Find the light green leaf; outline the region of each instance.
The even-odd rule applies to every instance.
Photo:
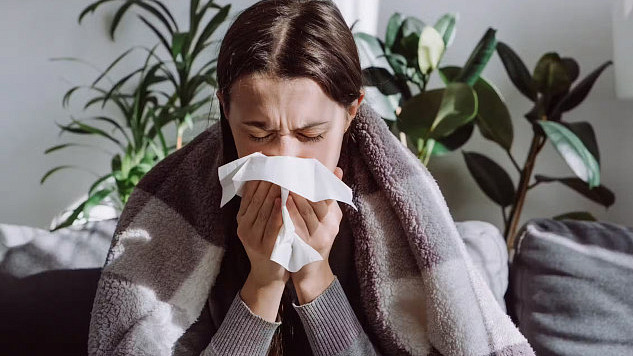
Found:
[[[570,130],[559,123],[551,121],[537,121],[542,128],[556,149],[577,177],[588,183],[591,188],[600,186],[600,170],[598,162],[578,137]]]
[[[441,103],[436,117],[431,127],[432,138],[439,139],[448,136],[457,129],[472,120],[476,115],[478,108],[478,103],[476,95],[472,87],[465,83],[456,83],[449,83],[444,91]]]
[[[445,47],[449,47],[452,43],[455,36],[455,29],[456,23],[458,19],[458,14],[446,14],[440,18],[434,26],[434,27],[442,37]]]
[[[436,69],[443,54],[445,49],[444,41],[439,33],[432,27],[426,26],[423,30],[420,36],[418,48],[418,65],[422,73],[427,74]]]

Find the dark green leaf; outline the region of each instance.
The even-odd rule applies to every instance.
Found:
[[[537,64],[533,76],[537,90],[543,94],[551,96],[562,93],[568,90],[571,84],[571,81],[566,68],[561,59],[557,53],[550,52],[543,55]]]
[[[66,144],[62,144],[54,146],[45,150],[44,154],[48,154],[55,151],[68,147],[77,146],[81,146],[80,144],[72,143],[64,143]]]
[[[166,39],[164,35],[148,20],[144,17],[140,15],[138,15],[138,17],[157,37],[168,53],[171,53],[171,49],[169,43]]]
[[[612,64],[612,61],[607,61],[595,70],[579,83],[560,101],[558,107],[553,110],[557,113],[564,113],[576,107],[583,102],[592,88],[598,78],[606,68]]]
[[[489,158],[481,154],[474,152],[469,152],[463,151],[464,158],[471,174],[481,189],[489,198],[502,207],[510,206],[515,201],[515,189],[512,180],[505,170],[495,162]]]
[[[197,42],[192,53],[192,57],[196,57],[200,52],[203,48],[204,44],[215,31],[226,19],[230,10],[231,6],[230,4],[225,6],[217,13],[215,15],[207,25],[206,25],[197,41]]]
[[[513,127],[510,113],[499,92],[491,83],[487,82],[484,78],[480,77],[473,87],[477,95],[478,103],[478,111],[476,121],[478,127],[484,137],[497,143],[506,150],[510,149],[513,141]],[[441,77],[446,84],[453,82],[462,69],[460,68],[451,66],[440,68],[439,72]]]
[[[404,19],[400,13],[394,13],[390,18],[388,23],[386,32],[385,37],[385,47],[391,50],[393,46],[396,41],[399,31]]]
[[[114,33],[120,22],[123,16],[135,2],[133,1],[125,1],[117,11],[114,16],[112,22],[111,21],[110,31],[109,31],[111,39],[114,40]]]
[[[476,95],[473,89],[468,85],[464,83],[459,83],[455,82],[447,85],[443,95],[439,110],[431,128],[432,138],[437,139],[443,138],[449,135],[456,130],[474,119],[478,110],[478,104]]]
[[[467,124],[462,126],[446,137],[439,140],[434,143],[432,153],[434,155],[441,155],[455,150],[463,146],[469,140],[472,135],[474,131],[474,121],[472,121]]]
[[[539,182],[549,183],[550,182],[559,182],[574,190],[589,199],[608,208],[615,203],[615,195],[609,189],[602,185],[590,188],[588,184],[582,180],[576,177],[556,178],[548,177],[541,175],[535,175],[535,179]]]
[[[40,184],[42,184],[54,173],[63,169],[76,168],[76,166],[70,165],[62,165],[64,166],[59,166],[54,168],[50,170],[44,174],[40,181]]]
[[[489,28],[474,49],[462,70],[456,81],[466,83],[472,86],[475,84],[495,50],[497,44],[496,35],[496,30]]]
[[[384,95],[391,95],[401,93],[395,79],[385,68],[373,67],[362,69],[364,85],[367,86],[374,86],[378,88]]]
[[[120,61],[125,57],[132,51],[138,47],[132,47],[126,51],[114,60],[106,69],[106,70],[101,73],[95,80],[92,84],[91,86],[96,86],[99,81],[108,74],[111,69]]]
[[[502,42],[497,43],[497,51],[510,78],[513,83],[521,93],[534,102],[536,102],[538,95],[533,79],[524,63],[520,58],[509,46]]]
[[[566,58],[561,58],[561,60],[567,71],[569,78],[572,83],[578,78],[580,71],[578,63],[572,58],[568,57],[564,57]]]
[[[410,99],[402,106],[402,110],[397,119],[397,125],[399,129],[414,138],[424,138],[428,133],[439,111],[439,110],[445,90],[439,89],[419,93]]]
[[[81,24],[82,19],[89,13],[94,13],[95,10],[101,5],[107,2],[114,1],[112,0],[100,0],[91,4],[83,10],[80,14],[78,18],[78,23]]]

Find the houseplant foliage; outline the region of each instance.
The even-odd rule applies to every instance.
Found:
[[[498,42],[497,51],[512,82],[521,93],[533,103],[533,109],[524,116],[532,128],[532,138],[525,162],[522,167],[517,164],[508,147],[495,140],[508,154],[519,175],[519,183],[515,186],[509,175],[499,164],[482,154],[473,152],[463,152],[467,167],[479,186],[488,197],[501,207],[505,225],[504,236],[511,247],[517,229],[527,192],[540,184],[558,182],[572,189],[595,202],[607,207],[611,206],[615,200],[614,194],[600,182],[600,157],[594,129],[589,122],[569,122],[562,116],[583,102],[601,73],[613,62],[608,61],[601,65],[583,79],[579,81],[580,69],[574,58],[561,57],[555,52],[543,54],[531,74],[521,59],[506,43]],[[551,177],[539,174],[533,175],[536,159],[544,145],[549,140],[575,175],[570,177]],[[555,217],[557,219],[569,218],[595,220],[588,212],[571,212]],[[458,78],[459,68],[446,68],[442,70],[445,81],[449,83]],[[512,138],[508,137],[500,141],[510,142]],[[505,212],[510,209],[509,215]]]
[[[217,59],[203,51],[216,41],[210,40],[219,26],[225,21],[230,10],[230,5],[220,6],[212,0],[202,3],[198,0],[190,0],[189,29],[181,29],[168,8],[159,0],[100,0],[89,5],[80,13],[79,22],[102,6],[114,2],[119,3],[109,28],[109,33],[113,41],[117,29],[124,15],[134,9],[138,10],[137,17],[157,39],[158,44],[152,48],[134,46],[119,56],[88,85],[72,87],[63,97],[63,104],[66,108],[74,94],[80,90],[88,91],[94,95],[84,104],[84,111],[96,105],[105,112],[106,106],[112,107],[116,110],[114,115],[104,114],[77,119],[72,117],[69,124],[58,124],[62,133],[85,135],[105,140],[118,149],[119,153],[114,154],[111,160],[110,172],[98,178],[89,188],[87,199],[74,209],[64,221],[52,230],[68,226],[79,219],[86,219],[93,207],[106,202],[121,211],[136,184],[151,168],[166,156],[183,146],[183,134],[187,128],[191,129],[196,121],[208,118],[213,89],[217,86],[215,76]],[[138,68],[116,80],[110,79],[110,74],[132,51],[145,51],[145,59]],[[170,144],[164,133],[164,129],[171,124],[176,126],[176,145]],[[72,147],[85,145],[70,142],[57,145],[46,150],[46,154]],[[49,170],[41,179],[42,184],[54,173],[64,169],[79,167],[64,165]]]
[[[496,47],[495,29],[487,30],[454,80],[442,88],[427,89],[432,74],[437,72],[446,50],[451,44],[455,35],[457,16],[453,14],[445,14],[431,27],[415,17],[404,17],[396,12],[389,20],[384,40],[365,33],[355,33],[363,71],[367,101],[381,115],[395,135],[426,165],[433,155],[441,155],[455,150],[465,144],[471,136],[475,126],[483,127],[487,135],[496,139],[508,137],[507,132],[512,132],[509,112],[502,112],[505,106],[497,90],[480,76]]]

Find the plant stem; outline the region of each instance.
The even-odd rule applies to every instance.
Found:
[[[535,165],[535,159],[543,145],[545,140],[541,141],[541,136],[535,133],[530,146],[528,156],[521,174],[517,192],[510,214],[509,224],[506,224],[504,234],[507,244],[508,249],[512,248],[514,242],[514,238],[519,222],[523,206],[525,201],[530,179]]]
[[[522,171],[515,159],[511,153],[509,149],[506,151],[511,161],[517,170],[520,176],[522,173]]]

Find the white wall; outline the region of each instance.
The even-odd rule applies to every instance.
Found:
[[[125,17],[115,44],[106,37],[107,21],[113,11],[99,11],[96,15],[87,17],[81,26],[76,21],[78,14],[88,2],[76,0],[57,1],[43,0],[4,0],[0,6],[0,118],[0,222],[47,227],[52,217],[81,196],[94,179],[89,173],[69,171],[58,173],[41,187],[38,182],[45,171],[57,165],[71,163],[101,173],[106,172],[109,164],[108,157],[68,150],[46,156],[42,152],[50,146],[67,141],[58,138],[55,122],[65,123],[70,113],[78,114],[82,101],[79,96],[68,111],[61,107],[62,94],[74,84],[84,84],[94,78],[94,72],[75,63],[51,62],[48,58],[74,56],[104,67],[133,43],[153,44],[153,39],[132,16]],[[499,39],[511,45],[524,59],[531,69],[542,53],[553,50],[578,59],[583,75],[612,56],[610,10],[612,2],[603,0],[519,1],[486,0],[470,1],[445,0],[441,2],[426,0],[375,1],[378,11],[347,9],[350,19],[358,13],[378,13],[378,33],[382,34],[390,14],[397,11],[419,17],[430,23],[446,12],[460,12],[457,36],[443,63],[461,65],[488,26],[497,27]],[[633,178],[633,103],[615,100],[613,70],[609,69],[600,79],[587,101],[567,116],[572,121],[588,121],[595,125],[603,163],[603,182],[615,192],[617,197],[615,205],[607,211],[562,186],[540,186],[528,195],[523,221],[529,217],[550,216],[573,210],[587,210],[604,220],[630,225],[633,196],[629,183]],[[480,192],[466,169],[460,153],[431,161],[430,169],[438,181],[456,220],[480,219],[502,226],[499,209]],[[510,83],[498,59],[494,57],[484,74],[501,89],[515,118],[515,156],[522,162],[529,144],[530,130],[521,117],[529,108],[529,104]],[[555,151],[547,144],[537,163],[536,172],[552,175],[571,175]],[[476,135],[463,149],[485,153],[499,162],[516,178],[504,154],[493,144]],[[189,1],[166,0],[184,25]],[[234,1],[234,12],[254,1]],[[77,138],[63,135],[74,142]]]

